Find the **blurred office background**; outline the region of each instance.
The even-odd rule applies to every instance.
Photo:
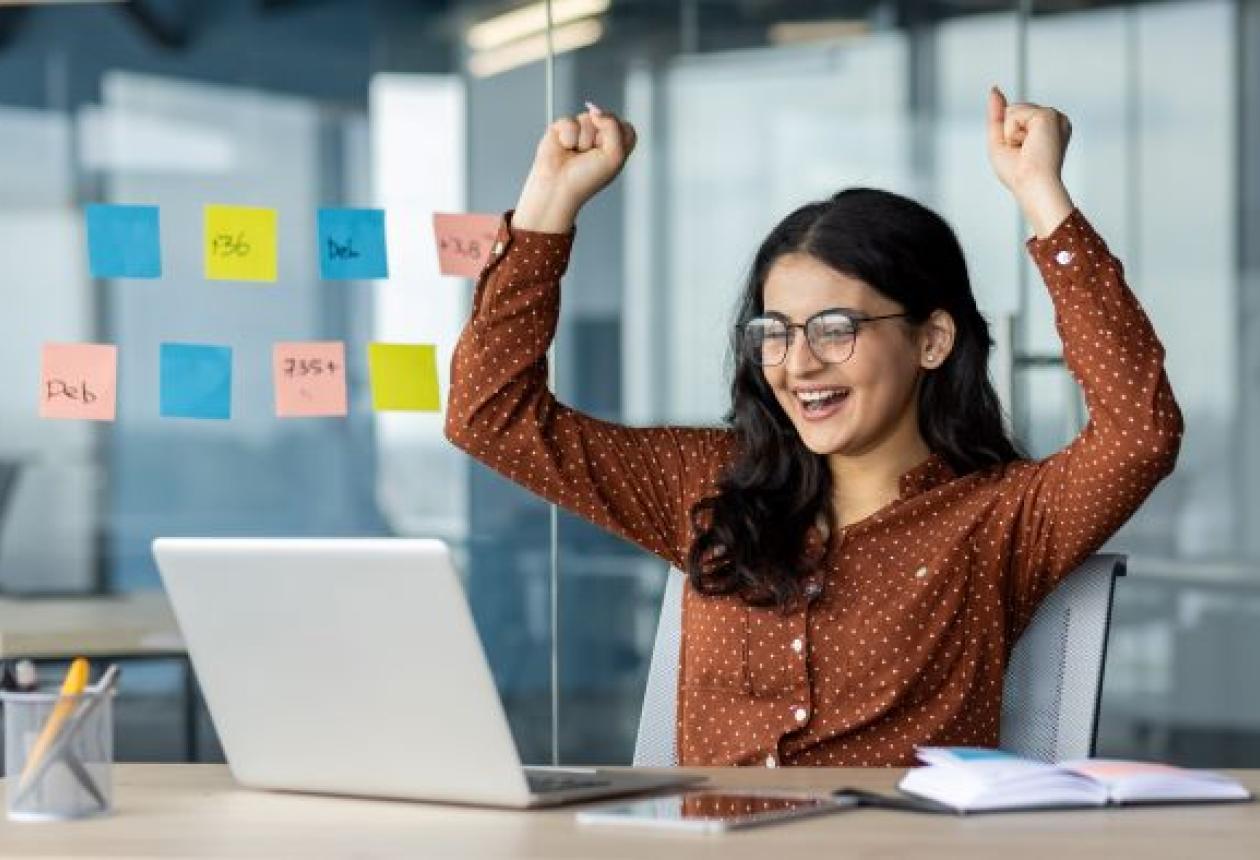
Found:
[[[367,397],[363,344],[376,339],[438,343],[442,381],[470,299],[470,282],[438,277],[429,218],[436,211],[500,212],[513,204],[548,113],[543,4],[446,0],[142,0],[87,3],[0,1],[0,592],[106,594],[160,587],[147,545],[155,535],[406,535],[443,537],[456,547],[472,605],[523,756],[529,763],[629,762],[665,570],[663,563],[562,513],[553,547],[550,509],[447,445],[438,415],[373,415]],[[1084,423],[1083,404],[1061,363],[1048,299],[1022,248],[1028,231],[986,162],[983,120],[987,86],[1064,109],[1076,125],[1065,177],[1075,200],[1115,250],[1160,332],[1188,427],[1179,467],[1109,547],[1131,554],[1130,577],[1119,583],[1101,718],[1100,753],[1218,766],[1260,766],[1260,436],[1260,26],[1260,0],[1099,3],[1092,0],[553,0],[554,107],[572,113],[589,98],[637,123],[642,140],[624,176],[582,213],[555,354],[559,396],[596,416],[633,423],[719,423],[725,408],[725,336],[742,276],[762,235],[793,206],[854,184],[907,193],[942,212],[960,234],[979,298],[1000,342],[992,370],[1019,435],[1038,456],[1064,445]],[[110,426],[40,421],[35,409],[42,342],[113,341],[120,349],[118,421]],[[209,283],[201,277],[201,207],[210,202],[273,206],[280,211],[280,283],[265,288]],[[276,420],[267,359],[275,340],[345,339],[352,362],[349,419]],[[158,420],[156,344],[168,339],[232,345],[238,386],[231,422]],[[82,205],[94,201],[161,205],[165,274],[157,281],[94,281],[87,272]],[[182,675],[177,660],[129,665],[119,719],[119,758],[162,760],[183,756]],[[312,251],[316,207],[338,204],[386,208],[392,278],[380,283],[320,282]],[[197,755],[222,755],[206,730]]]

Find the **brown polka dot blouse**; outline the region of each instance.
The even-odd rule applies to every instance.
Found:
[[[1012,645],[1043,597],[1126,521],[1175,463],[1184,425],[1163,367],[1164,349],[1123,277],[1122,266],[1078,209],[1046,238],[1026,241],[1052,297],[1067,365],[1083,388],[1091,420],[1074,442],[1042,461],[1021,461],[960,476],[935,454],[900,478],[900,499],[828,539],[823,563],[805,588],[818,597],[788,614],[746,605],[736,596],[704,597],[686,588],[677,717],[678,759],[684,765],[910,765],[917,744],[997,745],[1004,668]],[[494,251],[476,286],[472,314],[454,352],[446,434],[459,448],[528,489],[682,567],[692,538],[691,505],[714,490],[717,473],[733,454],[733,436],[727,429],[668,427],[632,428],[595,419],[558,403],[548,388],[546,351],[557,327],[560,287],[574,236],[513,230],[509,211],[500,226]]]

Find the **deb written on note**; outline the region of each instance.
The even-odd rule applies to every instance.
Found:
[[[66,344],[50,343],[44,345],[42,367],[40,416],[44,418],[57,418],[111,421],[115,419],[116,407],[117,351],[116,346],[104,344]]]

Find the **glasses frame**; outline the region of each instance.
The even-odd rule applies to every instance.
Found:
[[[909,312],[871,316],[843,307],[836,307],[821,310],[813,314],[802,323],[792,323],[785,315],[775,312],[759,314],[748,321],[737,326],[741,347],[746,349],[744,332],[756,320],[768,319],[782,322],[787,328],[786,343],[782,357],[779,361],[770,363],[754,361],[759,367],[775,367],[784,364],[791,351],[795,329],[801,330],[810,353],[821,363],[834,366],[848,361],[855,352],[857,339],[864,324],[882,320],[909,317]],[[848,317],[853,324],[853,336],[849,354],[841,361],[828,361],[820,356],[808,334],[808,326],[820,316],[838,314]]]

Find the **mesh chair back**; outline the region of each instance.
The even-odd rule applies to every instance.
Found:
[[[1002,749],[1041,760],[1052,761],[1093,756],[1115,577],[1125,574],[1125,555],[1099,554],[1090,557],[1043,601],[1014,648],[1005,673],[1000,743]],[[633,762],[634,766],[676,766],[675,725],[681,630],[682,595],[686,577],[674,569],[669,571],[641,715]]]
[[[633,759],[633,766],[656,767],[673,766],[677,764],[675,744],[677,687],[680,659],[682,599],[686,576],[675,569],[669,569],[643,703]]]
[[[1040,604],[1031,622],[1014,647],[1005,673],[1000,735],[1002,748],[1024,756],[1052,762],[1093,756],[1095,749],[1098,716],[1115,578],[1125,573],[1125,555],[1091,555]]]

